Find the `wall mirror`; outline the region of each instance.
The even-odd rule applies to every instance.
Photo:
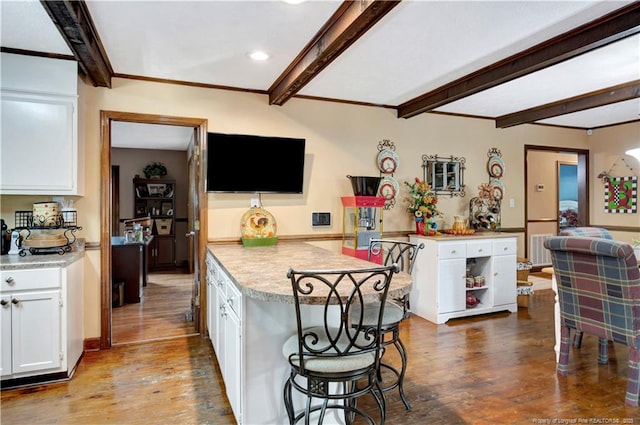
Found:
[[[443,157],[436,155],[423,155],[422,158],[423,163],[424,179],[431,187],[434,192],[439,195],[464,196],[464,180],[465,158],[451,156],[447,157]]]

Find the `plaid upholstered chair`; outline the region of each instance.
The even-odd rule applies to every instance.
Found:
[[[583,237],[600,238],[604,239],[613,240],[611,233],[607,229],[596,227],[569,227],[562,230],[559,234],[561,236],[572,236]]]
[[[599,363],[603,364],[608,362],[607,340],[628,345],[628,381],[625,402],[632,406],[638,406],[640,368],[640,271],[632,248],[629,244],[600,238],[558,236],[547,239],[543,245],[550,250],[555,276],[557,281],[560,310],[560,352],[557,367],[557,373],[566,377],[568,370],[571,329],[599,337]]]
[[[607,229],[598,227],[569,227],[562,230],[559,234],[561,236],[572,236],[583,237],[598,238],[610,240],[614,240],[611,234]],[[577,332],[574,338],[574,345],[577,349],[581,347],[583,332]]]

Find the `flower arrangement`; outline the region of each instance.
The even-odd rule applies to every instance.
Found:
[[[409,195],[406,199],[407,203],[408,203],[407,210],[416,221],[425,220],[423,221],[428,221],[436,217],[441,217],[443,214],[437,207],[438,200],[435,193],[431,189],[430,185],[416,177],[413,183],[405,181],[405,185],[409,188]]]
[[[167,175],[167,170],[164,164],[160,162],[152,162],[144,167],[143,172],[147,178],[157,177],[155,178],[163,177]]]

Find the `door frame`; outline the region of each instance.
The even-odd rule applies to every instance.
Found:
[[[111,193],[111,123],[115,121],[195,127],[200,145],[199,154],[205,157],[205,145],[207,138],[207,119],[148,114],[100,110],[101,139],[100,158],[100,197],[101,201],[100,234],[100,270],[101,324],[100,349],[110,349],[112,345],[111,302],[112,293],[111,282],[112,278],[111,271]],[[204,188],[204,161],[199,161],[199,173],[201,177],[195,190],[200,201],[199,219],[200,225],[197,241],[199,247],[197,260],[201,270],[204,270],[207,239],[207,197]],[[201,333],[207,328],[204,319],[206,315],[206,297],[202,296],[207,288],[203,273],[199,273],[200,305],[201,312],[195,325],[196,331]]]
[[[528,249],[529,233],[528,200],[527,191],[529,183],[528,180],[528,155],[529,151],[542,151],[573,154],[577,155],[579,199],[584,199],[584,208],[579,209],[580,220],[586,226],[590,226],[590,208],[589,167],[589,150],[569,147],[542,146],[534,145],[524,145],[524,241],[525,257],[529,256]],[[558,219],[556,210],[556,230],[558,227]],[[555,201],[557,206],[557,198]]]

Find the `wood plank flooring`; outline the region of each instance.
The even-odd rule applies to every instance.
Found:
[[[623,401],[627,382],[627,349],[621,345],[611,345],[609,365],[597,365],[597,339],[586,335],[581,349],[572,349],[568,377],[557,377],[555,370],[553,315],[553,294],[551,290],[539,290],[532,296],[528,308],[512,314],[504,313],[454,320],[438,326],[415,316],[402,323],[401,336],[408,349],[409,370],[405,380],[405,390],[414,410],[407,412],[395,391],[387,394],[387,424],[434,424],[439,425],[462,424],[612,423],[640,423],[640,409],[626,406]],[[86,353],[74,378],[68,382],[2,391],[0,407],[2,424],[233,424],[234,419],[225,396],[215,356],[207,339],[196,336],[141,344],[117,346],[107,351]],[[371,400],[364,398],[359,405],[366,409],[371,407]]]
[[[148,277],[147,286],[143,288],[143,295],[140,303],[128,304],[112,309],[112,345],[136,343],[194,335],[195,331],[194,322],[186,320],[186,313],[190,311],[193,281],[193,274],[169,273],[151,273]]]

